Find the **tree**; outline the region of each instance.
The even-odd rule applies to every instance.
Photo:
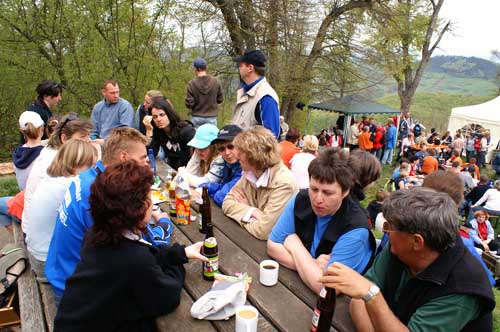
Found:
[[[450,27],[450,22],[444,23],[439,20],[439,12],[445,0],[392,0],[387,3],[375,6],[371,20],[371,29],[372,37],[367,43],[374,51],[373,62],[382,65],[387,73],[395,79],[400,100],[400,112],[408,112],[414,95],[427,65],[433,53],[443,36]]]
[[[268,62],[269,74],[273,85],[279,92],[281,99],[281,112],[287,120],[292,116],[297,102],[301,99],[308,99],[311,95],[313,79],[313,70],[318,60],[322,57],[326,40],[335,22],[351,11],[370,8],[376,0],[338,0],[322,2],[302,0],[285,1],[233,0],[204,0],[212,5],[220,11],[226,29],[229,35],[230,49],[229,54],[234,55],[242,54],[245,49],[261,48],[265,50],[269,56]],[[324,10],[324,15],[317,14]]]

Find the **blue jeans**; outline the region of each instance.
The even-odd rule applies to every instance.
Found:
[[[193,124],[196,129],[200,126],[207,123],[217,126],[217,117],[204,117],[192,116],[192,118],[191,120]]]
[[[0,197],[0,226],[8,226],[12,224],[12,216],[8,213],[8,209],[7,202],[8,201],[12,198],[12,196],[9,196],[5,197]]]
[[[393,153],[393,149],[388,149],[387,147],[384,151],[384,152],[381,163],[384,164],[390,164],[392,163]]]

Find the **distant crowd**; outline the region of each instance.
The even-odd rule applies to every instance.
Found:
[[[156,331],[154,319],[172,311],[179,305],[186,272],[183,266],[191,259],[206,260],[200,253],[201,242],[185,247],[170,241],[170,235],[176,230],[168,213],[153,209],[151,190],[155,173],[147,154],[164,161],[189,183],[193,200],[199,196],[202,187],[207,187],[210,198],[232,219],[258,240],[266,241],[268,255],[284,266],[297,272],[303,282],[318,295],[324,287],[330,287],[352,298],[350,314],[359,331],[492,331],[492,313],[495,303],[491,287],[496,283],[475,248],[494,253],[500,243],[490,236],[489,214],[500,214],[500,181],[495,182],[492,189],[480,171],[489,142],[487,133],[482,133],[480,150],[467,154],[470,137],[439,135],[433,129],[428,137],[423,125],[410,119],[410,113],[403,114],[399,125],[391,117],[383,127],[372,118],[354,119],[349,128],[302,137],[298,129],[289,127],[279,112],[279,96],[265,78],[266,58],[260,50],[251,50],[234,59],[242,81],[230,124],[219,127],[217,123],[218,106],[224,99],[219,81],[207,72],[209,64],[199,57],[192,63],[195,77],[187,86],[185,105],[191,111],[189,120],[183,120],[175,110],[173,103],[159,90],[149,90],[135,113],[129,102],[121,98],[118,82],[108,79],[102,86],[103,99],[94,106],[90,122],[71,113],[60,117],[51,114],[61,99],[63,88],[53,80],[42,81],[37,87],[38,99],[18,118],[22,141],[12,155],[20,191],[16,196],[0,198],[0,223],[10,228],[13,221],[21,224],[32,268],[40,282],[48,282],[52,286],[58,308],[54,331]],[[361,206],[366,190],[380,178],[383,164],[392,164],[393,154],[401,162],[392,193],[381,193],[368,210]],[[468,205],[463,203],[464,191],[468,195],[482,185],[489,186],[476,202]],[[459,209],[470,209],[468,230],[459,227]],[[466,191],[462,174],[463,168],[480,183]],[[378,219],[385,236],[377,242],[372,231]],[[426,174],[422,184],[411,186],[406,177]],[[349,149],[343,149],[345,136]],[[465,150],[467,164],[461,160]],[[427,166],[429,157],[436,161]]]

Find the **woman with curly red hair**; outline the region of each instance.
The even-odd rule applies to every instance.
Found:
[[[151,217],[153,205],[150,194],[153,176],[149,167],[141,166],[133,160],[109,166],[103,173],[99,174],[91,188],[90,205],[94,223],[85,238],[80,260],[73,275],[66,282],[66,288],[55,321],[55,331],[156,331],[154,318],[172,312],[179,304],[185,273],[183,265],[191,258],[206,260],[200,253],[202,241],[187,247],[179,245],[155,247],[141,238],[141,234]]]

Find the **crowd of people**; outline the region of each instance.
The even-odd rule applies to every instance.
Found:
[[[484,159],[481,153],[466,155],[467,164],[461,159],[468,144],[459,135],[452,139],[449,133],[440,138],[432,131],[428,138],[421,123],[412,124],[408,114],[404,115],[398,127],[391,117],[383,127],[372,118],[352,123],[346,143],[350,149],[343,149],[344,137],[340,127],[330,135],[325,129],[319,136],[301,136],[298,128],[290,128],[280,116],[278,95],[265,78],[266,58],[260,50],[251,50],[236,58],[242,83],[238,93],[231,124],[218,128],[217,111],[224,97],[218,80],[207,73],[208,63],[199,57],[192,63],[196,78],[188,84],[185,103],[191,111],[191,120],[182,120],[170,100],[157,90],[149,90],[135,114],[130,103],[120,97],[118,82],[111,80],[104,82],[102,89],[103,99],[94,106],[90,122],[73,114],[57,117],[51,113],[61,98],[62,89],[55,81],[44,81],[38,86],[38,100],[19,117],[19,128],[24,140],[14,152],[17,178],[21,191],[17,196],[0,198],[0,221],[4,227],[15,221],[21,223],[32,268],[40,282],[49,282],[54,292],[58,309],[54,331],[115,330],[154,331],[154,318],[172,311],[178,306],[186,272],[183,267],[190,259],[207,260],[200,254],[201,242],[186,247],[169,242],[174,229],[168,214],[153,209],[151,190],[153,179],[147,152],[151,148],[155,157],[166,162],[187,180],[195,197],[199,188],[207,187],[209,195],[225,214],[258,240],[266,241],[268,255],[284,266],[297,272],[304,283],[318,295],[326,285],[352,297],[350,314],[359,331],[491,331],[494,302],[491,286],[494,282],[476,250],[498,250],[500,242],[493,237],[487,214],[500,214],[500,180],[492,188],[480,170]],[[383,164],[392,164],[393,153],[401,161],[394,178],[395,192],[379,191],[366,210],[362,206],[366,189],[380,178]],[[458,212],[467,208],[471,216],[467,231],[459,233]],[[376,226],[386,233],[379,244],[371,230]],[[421,186],[412,184],[411,176],[428,175]],[[452,190],[449,183],[459,183],[459,196]],[[437,167],[428,167],[427,158],[436,159]],[[470,189],[465,186],[469,175],[473,181]]]

